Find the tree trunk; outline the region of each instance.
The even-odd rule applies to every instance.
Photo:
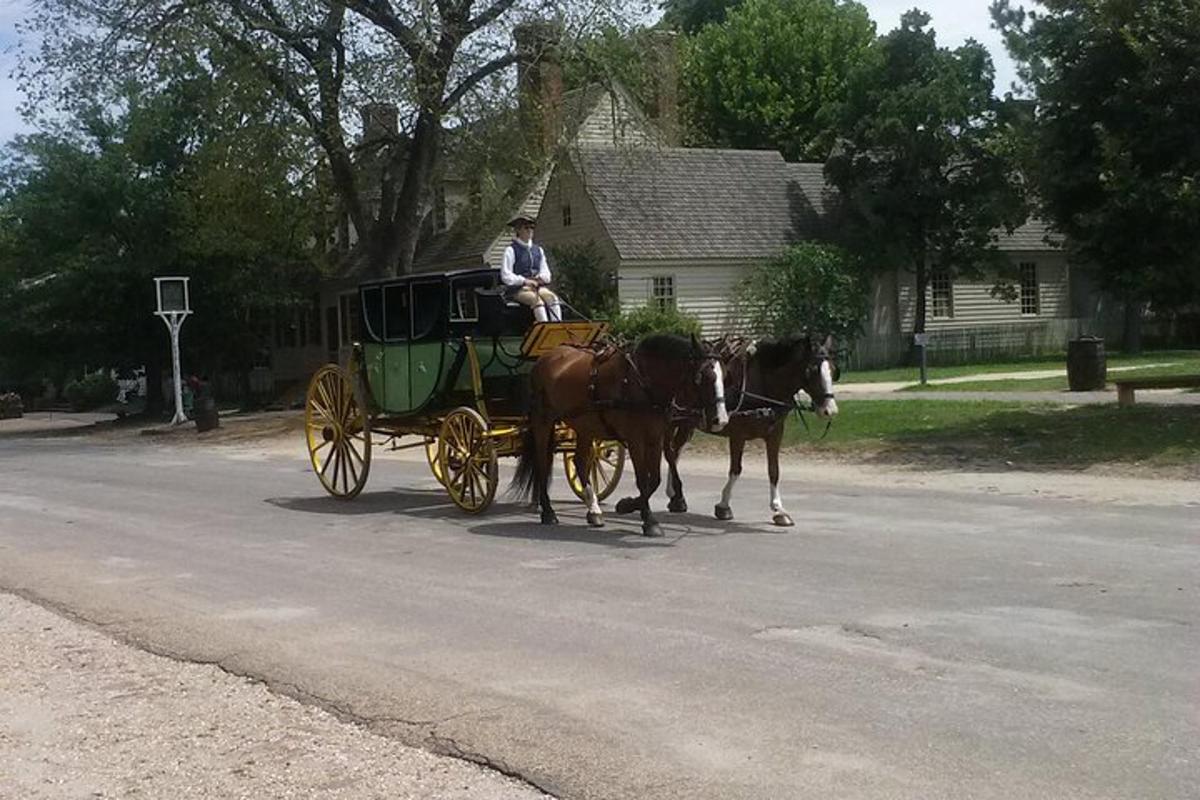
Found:
[[[440,144],[441,118],[425,110],[418,117],[407,155],[403,178],[399,191],[390,202],[386,190],[379,218],[375,225],[366,256],[370,273],[376,275],[408,274],[412,271],[414,257],[427,208]]]
[[[1142,304],[1140,300],[1126,298],[1124,309],[1123,338],[1123,350],[1128,353],[1135,354],[1140,354],[1142,350]]]

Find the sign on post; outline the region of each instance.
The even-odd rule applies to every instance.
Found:
[[[179,346],[179,332],[185,318],[192,313],[190,307],[189,278],[179,276],[155,277],[157,309],[154,313],[164,321],[170,333],[174,381],[174,403],[175,411],[171,424],[176,425],[187,421],[182,408],[182,383]]]

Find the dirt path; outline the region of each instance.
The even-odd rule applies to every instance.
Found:
[[[548,796],[474,765],[405,746],[334,718],[331,714],[268,691],[263,685],[227,674],[216,667],[182,663],[140,651],[10,594],[0,594],[0,797],[39,800],[87,798],[335,798],[347,800],[385,798],[480,800],[531,800]]]

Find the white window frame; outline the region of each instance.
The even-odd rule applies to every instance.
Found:
[[[660,309],[664,309],[668,307],[677,308],[677,297],[675,283],[675,275],[660,275],[652,276],[650,280],[650,302],[653,307]]]
[[[1020,278],[1019,283],[1019,297],[1021,316],[1032,317],[1039,316],[1041,312],[1040,283],[1038,279],[1038,266],[1036,262],[1028,261],[1019,263]],[[1026,281],[1027,269],[1031,277],[1031,282]],[[1032,290],[1027,296],[1027,289]]]
[[[931,271],[929,282],[929,314],[932,319],[954,319],[954,283],[952,277],[947,271]],[[939,313],[938,305],[939,285],[944,285],[945,308],[943,313]]]

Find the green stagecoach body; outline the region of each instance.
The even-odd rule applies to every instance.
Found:
[[[360,288],[363,369],[372,404],[379,413],[389,416],[418,414],[427,410],[475,404],[475,389],[468,342],[474,348],[485,399],[499,413],[522,414],[532,360],[523,357],[520,348],[530,322],[528,309],[508,307],[498,293],[498,271],[489,268],[426,276],[416,275],[364,284]]]

